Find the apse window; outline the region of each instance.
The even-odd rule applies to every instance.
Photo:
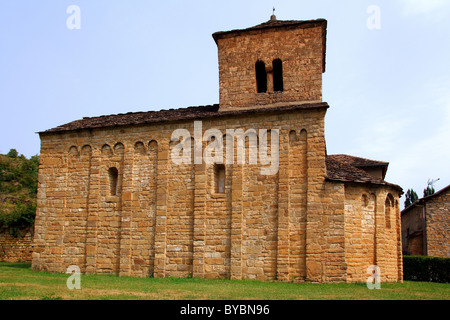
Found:
[[[283,71],[282,62],[280,59],[277,59],[273,60],[273,80],[274,92],[282,92],[284,91],[283,80]]]
[[[267,92],[267,74],[265,64],[263,61],[258,60],[255,65],[256,78],[257,86],[257,92],[259,93],[263,93]]]
[[[388,195],[385,202],[385,218],[386,228],[390,229],[391,227],[391,219],[390,221],[391,215],[391,209],[393,205],[393,200],[391,200],[391,196],[389,195]]]
[[[117,195],[118,183],[118,172],[117,168],[113,167],[108,170],[108,171],[110,186],[110,194],[111,196],[115,196]]]
[[[225,166],[222,164],[216,164],[214,168],[214,192],[217,193],[225,193]]]

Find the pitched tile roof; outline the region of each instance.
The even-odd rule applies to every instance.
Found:
[[[379,185],[385,185],[394,187],[402,191],[401,187],[397,185],[389,183],[381,179],[374,177],[359,167],[359,164],[386,165],[389,163],[360,158],[346,155],[329,155],[326,159],[326,166],[327,170],[326,175],[326,179],[330,181],[348,182],[363,183]]]
[[[296,27],[300,26],[307,27],[323,26],[326,30],[327,24],[327,20],[323,19],[309,20],[281,20],[271,19],[268,21],[249,28],[241,29],[236,29],[228,31],[223,31],[215,32],[213,35],[214,40],[216,41],[224,36],[224,35],[237,34],[250,31],[266,29],[274,28],[287,27]]]
[[[339,155],[329,155],[328,157],[332,159],[336,160],[340,162],[346,163],[355,167],[385,167],[389,165],[389,163],[387,162],[378,161],[364,158],[358,157],[342,154],[337,154]]]
[[[318,103],[309,103],[281,106],[263,107],[255,109],[249,109],[226,111],[219,111],[219,104],[176,109],[142,112],[132,112],[124,114],[109,115],[96,117],[86,117],[82,119],[74,121],[40,133],[44,133],[61,132],[100,128],[158,123],[164,122],[184,120],[197,120],[222,117],[276,112],[282,112],[295,110],[325,108],[329,107],[327,103],[322,102]]]

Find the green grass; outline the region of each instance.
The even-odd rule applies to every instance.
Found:
[[[382,283],[380,290],[369,290],[365,283],[359,284],[333,284],[287,283],[250,281],[216,280],[173,278],[158,279],[148,278],[119,277],[111,275],[81,275],[81,290],[69,290],[66,285],[69,275],[32,271],[29,264],[19,263],[0,263],[0,299],[29,300],[131,300],[145,299],[166,300],[321,300],[432,300],[450,300],[450,284],[429,283],[421,282],[408,282],[392,284]]]

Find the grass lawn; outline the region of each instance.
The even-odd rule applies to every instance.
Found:
[[[106,275],[81,275],[81,290],[68,290],[66,283],[69,275],[32,271],[29,264],[23,263],[0,263],[0,299],[29,300],[106,300],[110,299],[119,300],[136,300],[140,299],[163,300],[330,300],[450,300],[450,284],[429,283],[421,282],[408,282],[393,284],[381,283],[381,290],[369,290],[365,284],[336,284],[286,283],[251,281],[216,280],[169,278],[162,279],[122,277]]]

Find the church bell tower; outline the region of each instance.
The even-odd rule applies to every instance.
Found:
[[[225,111],[283,106],[307,103],[322,102],[322,75],[325,71],[326,39],[327,21],[323,19],[306,21],[284,20],[277,20],[276,16],[272,15],[269,21],[250,28],[214,33],[213,37],[218,47],[219,67],[220,111]]]

